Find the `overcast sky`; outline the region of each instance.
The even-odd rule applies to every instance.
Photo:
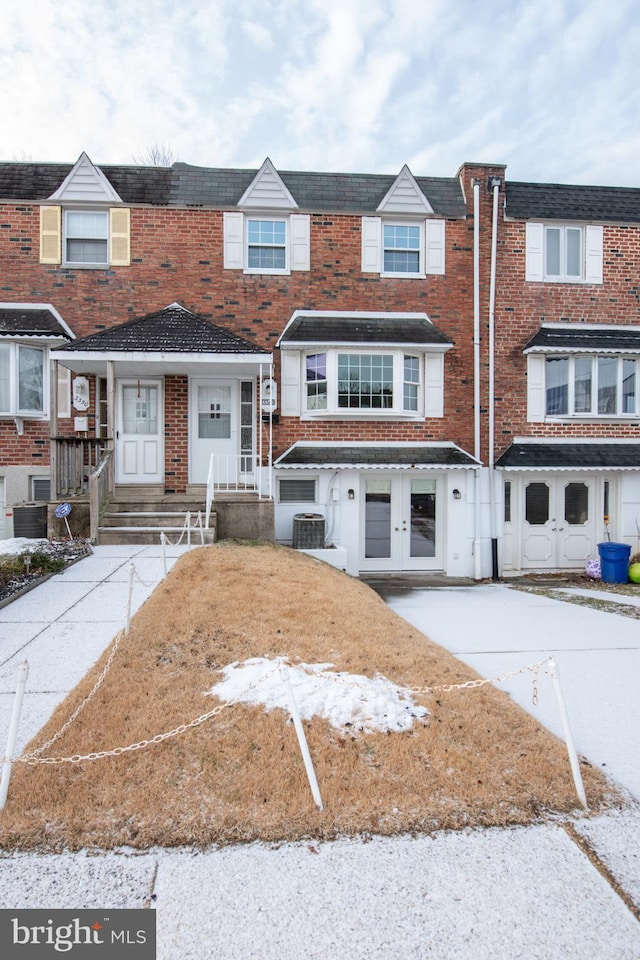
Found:
[[[0,159],[73,162],[84,149],[95,163],[131,163],[155,145],[169,146],[175,159],[198,165],[257,167],[268,155],[279,169],[397,173],[405,162],[415,175],[453,176],[463,161],[506,162],[508,179],[640,186],[640,133],[638,99],[640,48],[640,3],[636,0],[3,0],[0,9]]]

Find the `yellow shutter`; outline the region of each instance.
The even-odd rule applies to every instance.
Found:
[[[110,262],[111,266],[130,266],[130,212],[129,208],[111,208],[109,212],[110,216]]]
[[[61,261],[61,208],[57,206],[41,206],[40,211],[40,263],[59,264]]]

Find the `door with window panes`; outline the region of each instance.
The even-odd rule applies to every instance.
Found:
[[[560,569],[584,567],[585,562],[596,550],[597,519],[601,520],[596,502],[596,480],[582,475],[559,474],[555,475],[533,475],[522,479],[522,568],[533,569]]]
[[[407,570],[438,569],[442,567],[442,541],[439,499],[440,478],[422,475],[363,477],[361,501],[361,552],[360,569],[365,570]]]
[[[164,434],[162,381],[146,379],[122,380],[117,381],[116,420],[116,482],[124,484],[135,483],[155,484],[164,482]]]
[[[221,483],[252,482],[254,473],[255,419],[255,383],[251,381],[204,379],[193,379],[190,384],[190,482],[204,484],[207,480],[211,457],[215,458],[215,477]]]

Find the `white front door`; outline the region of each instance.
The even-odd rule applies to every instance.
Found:
[[[206,483],[211,457],[215,457],[216,481],[222,484],[247,483],[253,478],[254,420],[255,415],[254,404],[255,387],[253,381],[206,379],[192,379],[190,386],[190,482],[195,483]]]
[[[161,380],[139,379],[121,379],[117,383],[116,440],[116,483],[151,484],[164,482],[164,452],[163,393]]]
[[[566,474],[553,476],[532,476],[523,480],[522,489],[523,502],[522,507],[523,524],[522,531],[522,569],[559,569],[583,567],[586,561],[596,548],[596,479]]]
[[[362,477],[361,548],[361,570],[422,570],[442,568],[442,512],[439,500],[440,482],[439,478],[416,475],[397,475],[385,477]]]

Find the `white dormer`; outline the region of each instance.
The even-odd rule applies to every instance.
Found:
[[[268,157],[267,157],[252,182],[243,195],[238,203],[238,207],[272,209],[297,209],[298,205]]]
[[[407,216],[433,214],[433,209],[428,200],[418,185],[407,165],[405,164],[388,192],[376,210],[382,215]]]
[[[70,203],[122,203],[123,201],[100,169],[93,164],[87,154],[83,152],[71,171],[57,190],[50,196],[49,200],[65,204]]]

